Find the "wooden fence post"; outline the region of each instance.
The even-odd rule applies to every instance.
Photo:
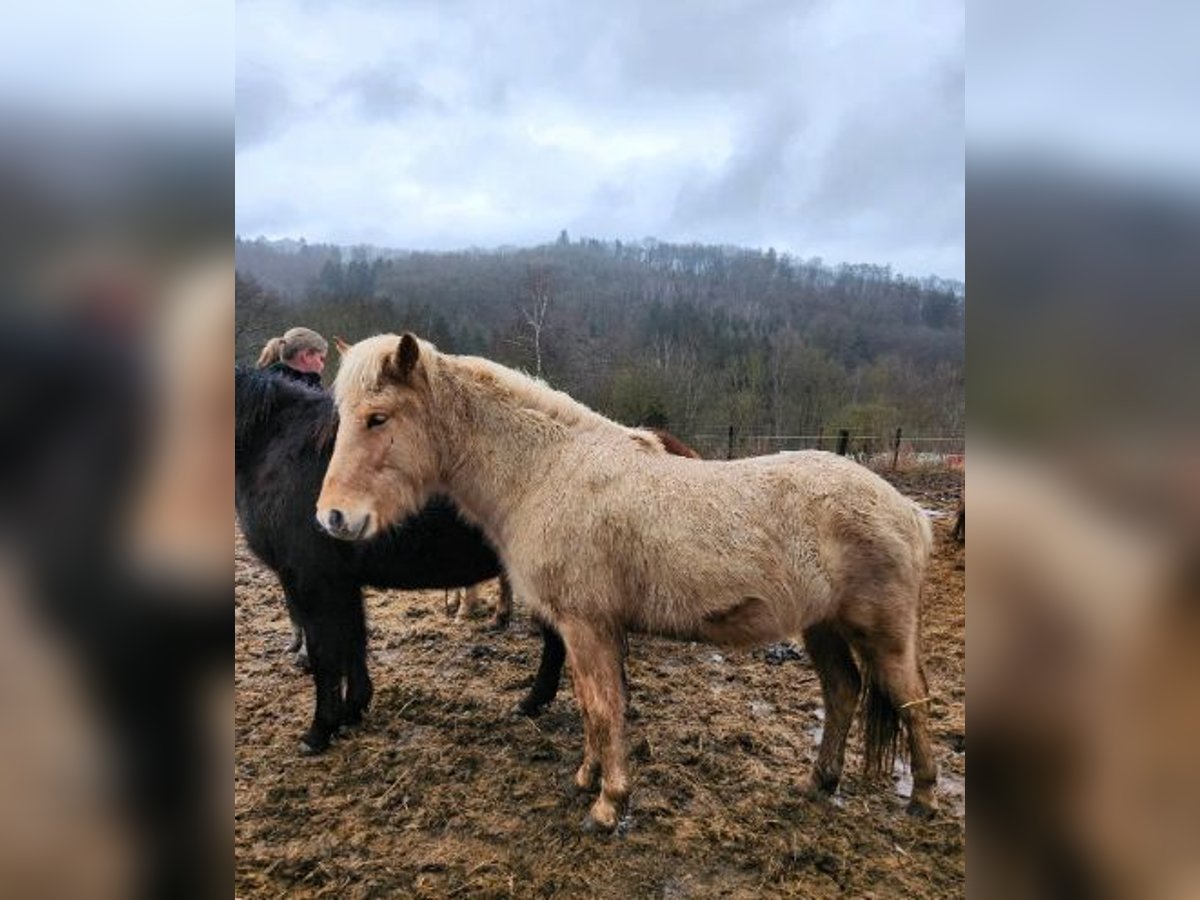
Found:
[[[843,456],[847,455],[850,435],[849,430],[845,429],[841,429],[839,433],[836,453]]]
[[[896,470],[898,462],[898,456],[900,447],[902,432],[901,427],[897,427],[894,442],[892,466],[891,467],[894,472]]]
[[[735,432],[734,426],[731,424],[728,429],[727,459],[732,459],[733,457],[734,431]]]

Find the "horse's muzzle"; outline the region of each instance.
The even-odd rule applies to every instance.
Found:
[[[368,513],[357,516],[344,514],[340,509],[334,508],[324,512],[318,511],[316,516],[319,526],[331,536],[338,539],[351,541],[361,539],[369,535],[371,515]]]

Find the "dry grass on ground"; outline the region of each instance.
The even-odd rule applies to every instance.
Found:
[[[636,717],[630,727],[632,811],[620,835],[596,838],[579,832],[588,800],[567,790],[582,749],[581,724],[568,682],[543,717],[532,721],[509,714],[537,666],[540,642],[519,605],[511,628],[499,634],[445,617],[442,592],[370,594],[370,666],[377,692],[365,725],[318,758],[300,756],[297,741],[311,713],[312,687],[283,653],[290,634],[276,579],[238,543],[236,569],[236,888],[238,897],[551,896],[651,897],[764,896],[947,897],[965,890],[964,551],[947,538],[963,474],[925,470],[891,476],[899,488],[936,512],[936,557],[925,595],[924,638],[943,811],[931,822],[914,821],[903,812],[906,778],[885,786],[862,783],[858,727],[852,732],[846,778],[837,806],[804,800],[794,789],[814,757],[821,712],[819,685],[802,652],[724,652],[710,646],[634,637],[628,669]]]

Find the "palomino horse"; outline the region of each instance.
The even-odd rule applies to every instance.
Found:
[[[346,352],[334,387],[341,423],[317,507],[317,519],[330,534],[348,540],[366,539],[421,508],[433,493],[448,494],[499,550],[516,592],[558,629],[564,640],[585,729],[585,749],[575,783],[587,790],[601,774],[601,789],[584,826],[613,829],[628,795],[621,672],[627,631],[746,646],[802,634],[822,684],[827,717],[816,761],[804,789],[815,796],[835,791],[842,773],[846,738],[863,686],[867,770],[889,771],[903,729],[907,732],[913,779],[910,812],[928,815],[935,807],[936,768],[927,727],[927,689],[919,655],[919,596],[932,542],[929,523],[917,506],[869,470],[832,454],[804,452],[711,463],[655,452],[643,433],[630,431],[533,379],[485,360],[439,353],[434,346],[409,334],[372,337]]]

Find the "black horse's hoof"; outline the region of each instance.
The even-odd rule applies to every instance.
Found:
[[[330,741],[328,737],[320,735],[310,731],[303,736],[300,741],[300,753],[305,756],[310,756],[319,755],[325,752],[330,746]]]
[[[524,698],[516,704],[513,710],[514,714],[528,718],[535,718],[539,717],[546,704],[540,703],[529,698]]]

